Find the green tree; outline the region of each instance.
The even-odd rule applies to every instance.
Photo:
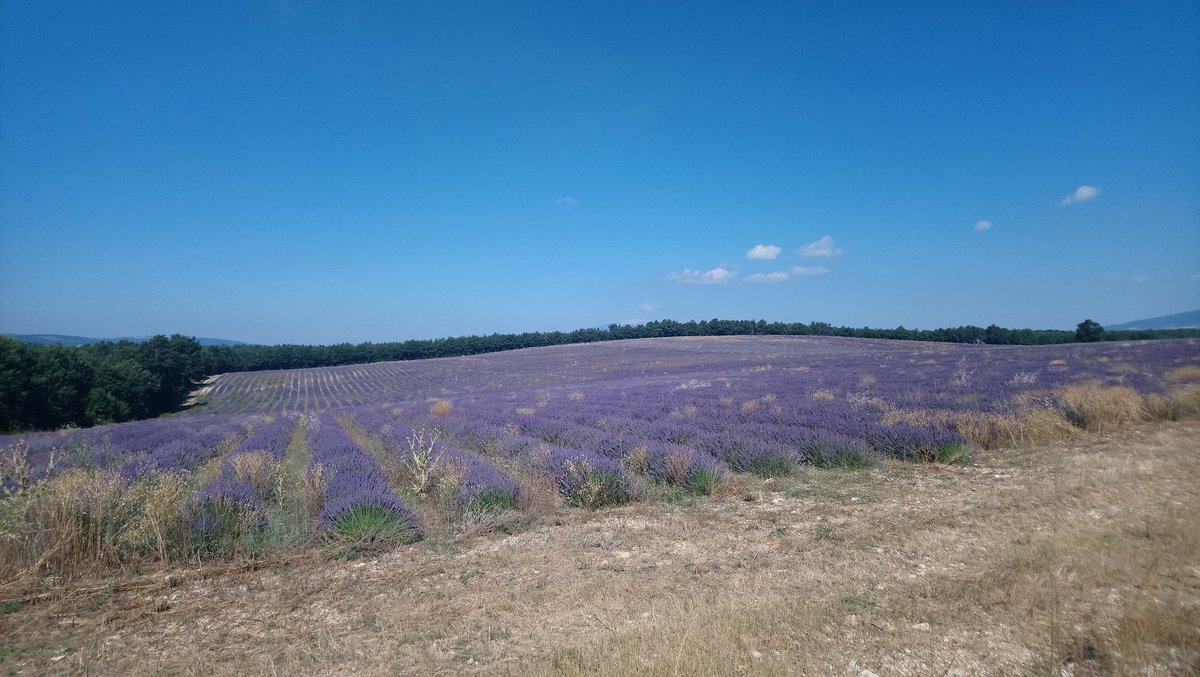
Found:
[[[1104,327],[1090,319],[1086,319],[1077,325],[1075,336],[1076,342],[1095,342],[1104,340]]]

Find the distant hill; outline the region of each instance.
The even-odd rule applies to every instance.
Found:
[[[150,336],[125,337],[113,338],[95,338],[65,335],[45,334],[18,335],[14,334],[3,334],[13,339],[30,344],[45,345],[80,346],[103,342],[114,342],[121,341],[142,342],[150,339]],[[196,338],[201,345],[210,346],[250,345],[243,342],[225,339],[205,338]]]
[[[1200,328],[1200,310],[1186,312],[1112,325],[1106,325],[1104,329],[1113,331],[1128,330],[1159,330]]]

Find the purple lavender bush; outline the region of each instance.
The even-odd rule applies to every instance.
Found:
[[[323,415],[317,418],[309,433],[309,442],[312,453],[311,466],[320,466],[322,475],[325,479],[323,505],[316,520],[321,531],[360,541],[398,540],[406,542],[418,540],[421,536],[419,520],[396,496],[376,459],[352,441],[331,416]]]

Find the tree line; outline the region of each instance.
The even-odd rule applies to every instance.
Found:
[[[1110,340],[1135,340],[1169,338],[1200,338],[1200,330],[1108,331],[1090,319],[1080,323],[1075,331],[966,326],[928,330],[837,327],[824,322],[798,323],[714,319],[700,322],[655,321],[637,325],[610,324],[607,328],[469,336],[397,342],[324,345],[258,345],[202,346],[192,337],[158,335],[145,342],[107,342],[75,347],[29,345],[0,335],[0,433],[52,429],[72,425],[83,426],[148,418],[179,410],[196,384],[207,375],[229,372],[300,368],[471,355],[533,347],[652,337],[758,335],[810,335],[966,343],[1031,345]]]

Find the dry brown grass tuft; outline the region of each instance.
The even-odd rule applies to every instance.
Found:
[[[814,400],[822,400],[826,401],[835,399],[835,395],[832,390],[824,389],[814,391],[811,397]]]
[[[1200,383],[1200,366],[1194,365],[1188,365],[1167,371],[1164,377],[1169,381],[1184,383]]]
[[[453,403],[448,400],[436,400],[430,407],[430,412],[433,416],[437,416],[439,417],[449,415],[453,410]]]
[[[518,497],[517,508],[529,516],[535,521],[542,521],[547,519],[558,512],[563,505],[563,500],[554,479],[549,474],[535,473],[528,473],[521,476]]]
[[[239,480],[243,481],[250,485],[263,500],[270,500],[279,482],[283,464],[267,452],[260,451],[237,454],[229,459]]]
[[[1200,383],[1177,388],[1161,395],[1152,395],[1145,398],[1145,407],[1149,415],[1156,420],[1166,420],[1177,421],[1200,418]]]
[[[1089,382],[1067,386],[1058,391],[1058,396],[1068,419],[1080,427],[1090,432],[1109,432],[1126,429],[1140,422],[1146,421],[1148,417],[1142,403],[1142,397],[1134,390],[1124,387],[1106,386],[1096,382]]]
[[[298,482],[297,495],[297,502],[302,512],[306,522],[311,522],[319,516],[324,504],[324,494],[327,480],[324,471],[324,466],[320,464],[311,464],[304,468]]]
[[[186,479],[176,474],[151,474],[126,487],[117,472],[74,469],[33,486],[23,495],[6,499],[3,536],[0,540],[0,580],[14,580],[45,573],[69,577],[101,571],[138,557],[169,561],[184,550],[187,534],[183,508],[190,493]]]
[[[972,444],[984,449],[993,449],[1023,445],[1055,442],[1071,438],[1081,432],[1059,410],[1040,408],[1028,408],[1012,413],[1005,414],[971,413],[957,414],[954,420],[955,428]]]

